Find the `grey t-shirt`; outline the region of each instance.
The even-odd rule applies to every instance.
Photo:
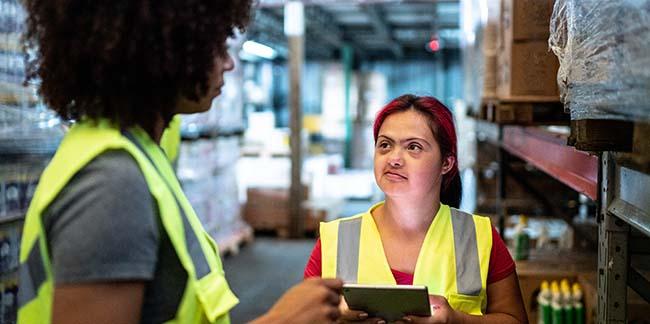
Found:
[[[103,153],[88,164],[74,176],[45,211],[43,217],[53,269],[55,283],[92,283],[143,280],[146,284],[141,323],[159,323],[172,319],[177,311],[187,280],[187,275],[159,219],[157,205],[150,193],[142,172],[130,154],[120,149]]]

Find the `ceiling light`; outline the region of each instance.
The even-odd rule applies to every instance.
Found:
[[[266,45],[250,40],[245,42],[242,46],[243,51],[247,52],[249,54],[255,55],[267,59],[274,59],[277,55],[276,51],[272,48]]]

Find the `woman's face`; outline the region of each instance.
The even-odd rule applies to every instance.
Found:
[[[375,148],[374,161],[374,173],[377,184],[388,197],[398,197],[402,196],[415,197],[422,197],[435,192],[439,193],[442,176],[450,170],[453,165],[453,157],[442,159],[440,149],[429,126],[428,118],[424,115],[410,108],[410,110],[391,114],[385,119],[379,130]]]
[[[199,97],[197,101],[192,100],[182,97],[178,100],[176,113],[182,113],[189,114],[193,113],[204,112],[210,109],[213,99],[221,94],[221,89],[224,84],[224,72],[231,71],[234,67],[234,62],[230,55],[226,53],[225,55],[217,55],[214,60],[213,70],[210,72],[208,82],[208,89],[206,93],[203,97]]]

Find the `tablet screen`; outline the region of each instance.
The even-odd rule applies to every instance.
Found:
[[[427,316],[431,316],[427,286],[395,285],[371,285],[345,284],[343,287],[343,294],[347,303],[349,308],[355,310],[362,310],[368,313],[370,317],[379,317],[387,321],[393,321],[401,319],[406,315]]]

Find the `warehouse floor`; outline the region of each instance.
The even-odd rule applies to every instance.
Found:
[[[254,242],[242,248],[238,255],[228,256],[223,259],[224,269],[231,288],[240,299],[240,304],[231,311],[231,319],[233,323],[243,323],[249,321],[266,312],[283,293],[293,285],[302,280],[304,268],[316,239],[288,240],[266,237],[256,238]]]
[[[239,298],[241,303],[231,311],[231,318],[233,323],[243,323],[251,320],[267,311],[286,290],[303,279],[303,271],[316,240],[315,238],[296,240],[285,240],[272,237],[256,236],[254,242],[240,249],[239,254],[227,256],[223,259],[224,270],[232,289]],[[367,210],[374,203],[369,200],[347,200],[341,208],[341,217],[354,215]]]

